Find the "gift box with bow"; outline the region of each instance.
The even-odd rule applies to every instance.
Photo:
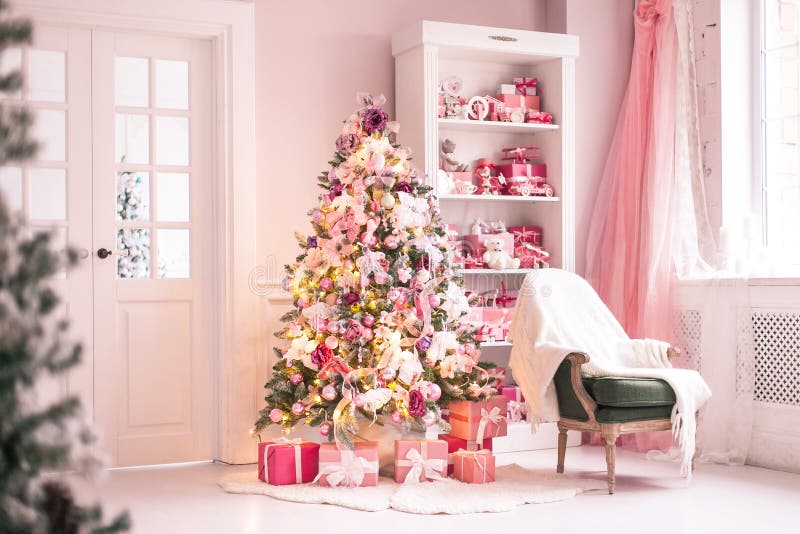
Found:
[[[521,95],[530,95],[532,96],[537,94],[537,78],[533,77],[515,77],[513,80],[514,85],[516,90],[516,94]]]
[[[492,438],[484,438],[482,447],[476,440],[467,440],[455,437],[448,434],[441,434],[437,437],[447,443],[448,458],[447,461],[447,474],[452,475],[454,471],[454,453],[460,450],[474,451],[482,448],[492,450]]]
[[[378,471],[379,467],[377,442],[355,442],[353,450],[339,449],[335,443],[326,443],[319,446],[319,473],[314,480],[323,486],[343,487],[376,486],[378,482]]]
[[[449,435],[467,440],[474,440],[480,443],[486,438],[493,438],[507,435],[507,423],[506,419],[507,409],[507,399],[502,396],[496,396],[480,402],[464,401],[457,401],[449,403],[451,431]]]
[[[481,449],[473,451],[460,450],[454,453],[454,471],[453,476],[458,480],[468,483],[482,483],[493,482],[495,479],[495,458],[492,452],[487,449]]]
[[[317,474],[318,469],[320,444],[296,439],[290,440],[286,438],[278,440],[259,443],[258,450],[258,479],[273,485],[287,485],[311,482]]]
[[[509,226],[507,231],[514,236],[514,246],[517,247],[524,243],[528,243],[539,246],[542,246],[542,228],[538,226]]]
[[[506,110],[517,109],[525,111],[529,110],[537,113],[540,109],[540,99],[538,96],[528,95],[528,96],[517,94],[499,94],[494,97],[505,105]]]
[[[395,440],[395,472],[394,477],[396,482],[407,484],[414,484],[430,480],[440,480],[446,477],[447,472],[448,446],[447,442],[442,440]]]

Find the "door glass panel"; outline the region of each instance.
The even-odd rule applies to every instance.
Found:
[[[120,163],[143,164],[149,163],[149,119],[148,115],[116,114],[116,161]]]
[[[157,164],[168,165],[188,165],[189,161],[189,133],[188,118],[182,117],[175,117],[157,116],[156,121],[156,160]]]
[[[32,50],[28,50],[28,98],[33,101],[64,102],[66,95],[65,56],[63,51]]]
[[[66,171],[62,169],[52,169],[30,168],[29,173],[29,217],[33,220],[66,220]]]
[[[61,162],[65,161],[66,155],[66,112],[61,110],[40,109],[35,112],[35,122],[32,129],[32,133],[31,137],[39,141],[40,145],[37,155],[37,159],[41,161],[54,161]]]
[[[117,236],[117,274],[118,278],[149,278],[150,274],[151,243],[150,238],[150,230],[145,228],[135,228],[133,229],[119,229]]]
[[[14,71],[20,70],[22,59],[22,51],[18,48],[8,48],[0,53],[0,75],[5,76]],[[13,91],[15,92],[4,93],[0,94],[4,98],[20,98],[20,91]]]
[[[149,220],[150,198],[149,173],[145,172],[120,172],[117,177],[117,220]]]
[[[186,110],[189,106],[188,75],[188,63],[184,61],[162,60],[156,60],[156,86],[155,91],[156,107],[161,108]]]
[[[188,278],[190,273],[190,257],[189,253],[190,245],[190,234],[188,229],[157,229],[158,254],[159,268],[158,278]]]
[[[157,216],[157,220],[162,221],[189,222],[189,175],[186,173],[158,173],[157,180],[157,195],[158,201]]]
[[[0,191],[3,195],[10,209],[17,212],[22,211],[22,169],[17,167],[0,167]]]
[[[148,93],[149,84],[148,81],[148,58],[118,57],[115,60],[115,101],[118,106],[147,107],[149,102]]]

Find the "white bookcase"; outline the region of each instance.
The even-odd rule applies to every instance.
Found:
[[[533,225],[542,227],[543,245],[551,253],[550,266],[574,271],[575,231],[574,227],[575,147],[574,135],[575,77],[574,63],[579,47],[577,36],[427,21],[420,21],[396,33],[392,40],[392,52],[395,59],[396,114],[401,126],[399,141],[411,149],[417,166],[423,169],[439,198],[444,221],[456,225],[460,235],[467,234],[476,218],[484,220],[502,220],[508,225]],[[439,190],[436,180],[440,141],[449,138],[457,144],[455,159],[473,164],[479,158],[485,157],[497,162],[503,156],[501,148],[534,145],[540,147],[540,161],[547,164],[547,181],[555,190],[555,197],[486,196],[453,194]],[[541,109],[553,114],[553,124],[530,124],[437,118],[439,81],[457,75],[463,82],[462,97],[494,95],[501,83],[510,83],[515,76],[536,77]],[[495,271],[490,269],[463,270],[467,288],[480,292],[500,285],[501,280],[510,289],[517,287],[528,270]],[[483,343],[483,358],[502,365],[507,364],[511,344],[506,342]],[[546,440],[538,439],[513,439],[514,445],[500,446],[503,451],[541,448]]]

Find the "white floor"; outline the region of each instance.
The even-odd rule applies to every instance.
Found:
[[[216,464],[199,464],[113,471],[94,486],[80,489],[83,496],[93,495],[102,498],[107,513],[123,508],[130,509],[136,533],[307,533],[330,534],[339,532],[384,534],[390,532],[435,534],[496,533],[624,534],[628,532],[681,534],[686,533],[759,533],[779,534],[800,532],[800,475],[747,466],[733,467],[700,464],[690,484],[678,477],[678,465],[648,461],[639,454],[619,450],[617,464],[617,493],[612,496],[602,493],[585,494],[564,502],[525,506],[508,513],[455,516],[418,516],[391,511],[372,513],[353,511],[330,506],[287,503],[262,496],[225,494],[215,483],[229,472],[255,471],[255,466],[228,466]],[[568,448],[566,466],[568,475],[604,478],[604,457],[601,447]],[[498,463],[513,463],[540,468],[555,464],[555,451],[537,451],[528,453],[498,455]]]

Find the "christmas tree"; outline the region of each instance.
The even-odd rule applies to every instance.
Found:
[[[267,384],[266,404],[255,426],[256,433],[271,424],[281,425],[286,434],[299,422],[320,426],[321,434],[329,436],[332,426],[338,441],[348,446],[358,428],[357,415],[383,425],[385,417],[409,430],[423,430],[436,422],[446,428],[439,409],[452,400],[480,400],[495,393],[483,368],[478,363],[480,352],[474,340],[474,330],[466,321],[468,306],[461,279],[449,265],[445,233],[435,196],[410,164],[410,150],[392,142],[398,127],[381,108],[386,99],[359,95],[360,108],[345,121],[330,168],[318,177],[322,193],[317,206],[309,212],[314,234],[296,236],[302,250],[293,265],[287,267],[285,289],[292,293],[295,308],[283,317],[284,328],[275,335],[288,341],[288,349],[276,351],[279,359]]]
[[[55,473],[69,471],[84,473],[98,465],[89,451],[94,436],[81,421],[79,400],[73,396],[47,405],[37,400],[37,385],[46,377],[61,377],[80,362],[80,346],[65,340],[68,323],[57,318],[59,299],[48,284],[64,265],[75,262],[75,253],[62,254],[52,250],[50,234],[40,232],[26,239],[27,230],[8,211],[4,199],[0,198],[0,533],[112,533],[127,530],[128,515],[121,515],[104,525],[99,505],[84,507],[75,503],[70,487]],[[24,107],[0,105],[0,166],[25,159],[35,154],[36,144],[27,137],[32,118]],[[30,43],[31,29],[29,22],[5,19],[5,3],[0,0],[0,53],[6,46]],[[23,83],[19,71],[0,77],[0,92],[18,91]]]

